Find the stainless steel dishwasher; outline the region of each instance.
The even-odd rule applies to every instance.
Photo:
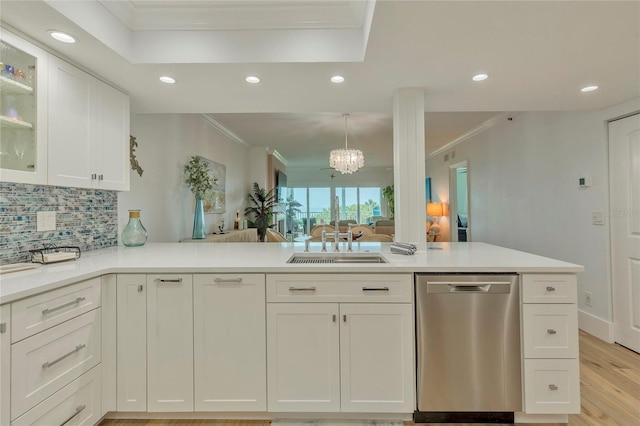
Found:
[[[521,363],[519,297],[518,274],[455,274],[451,275],[429,274],[416,274],[417,388],[417,412],[504,412],[511,413],[521,411]]]

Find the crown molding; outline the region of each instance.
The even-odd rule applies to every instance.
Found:
[[[518,113],[505,112],[494,116],[450,142],[427,155],[427,158],[432,158],[473,137],[493,127],[510,117],[515,117]]]
[[[276,150],[273,150],[271,153],[274,157],[280,161],[285,167],[288,165],[288,161]]]
[[[247,148],[251,149],[253,147],[226,127],[221,123],[216,120],[211,114],[199,114],[200,118],[217,130],[230,139],[234,142],[239,144]]]

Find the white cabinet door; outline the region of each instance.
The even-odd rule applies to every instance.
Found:
[[[193,316],[192,279],[191,275],[147,275],[147,368],[148,376],[147,380],[148,398],[147,411],[152,412],[164,411],[173,412],[194,411],[193,366]]]
[[[129,132],[130,126],[129,97],[125,94],[104,83],[96,81],[97,103],[96,166],[96,171],[98,175],[97,186],[103,189],[118,190],[129,190],[130,173],[129,148]]]
[[[93,142],[96,134],[96,105],[95,80],[92,76],[65,62],[51,55],[49,64],[48,143],[48,184],[53,185],[83,187],[91,187],[93,183],[92,175],[97,174],[94,167],[94,161],[95,155]]]
[[[265,277],[261,274],[234,275],[230,274],[218,275],[194,275],[194,345],[195,411],[266,411],[266,343],[265,320]]]
[[[0,397],[0,425],[8,425],[10,422],[10,384],[11,350],[10,304],[0,305]]]
[[[146,411],[147,405],[147,309],[146,274],[118,274],[117,279],[117,374],[116,397],[117,411]]]
[[[414,408],[413,341],[412,328],[412,313],[410,304],[340,304],[341,412],[412,412]]]
[[[278,412],[292,411],[303,412],[340,412],[339,328],[337,304],[320,304],[272,303],[267,305],[267,344],[268,410]]]

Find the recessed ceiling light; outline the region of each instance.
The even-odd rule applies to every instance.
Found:
[[[332,76],[330,80],[334,83],[341,83],[345,81],[345,79],[344,77],[339,75],[334,75],[336,76]]]
[[[478,74],[472,77],[473,82],[474,81],[482,81],[487,79],[488,77],[488,75],[486,74]]]
[[[175,79],[169,76],[162,76],[159,78],[161,82],[168,84],[173,84],[177,81]]]
[[[72,44],[76,42],[76,39],[72,36],[66,33],[54,30],[50,30],[49,32],[52,38],[64,43]]]
[[[581,92],[589,92],[594,91],[598,89],[598,86],[592,85],[594,86],[588,86],[581,89]]]
[[[260,78],[256,76],[249,76],[245,78],[245,81],[252,84],[256,84],[260,82]]]

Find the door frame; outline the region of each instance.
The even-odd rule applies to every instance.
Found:
[[[450,226],[451,242],[458,242],[458,223],[457,218],[458,214],[457,189],[457,170],[461,168],[466,168],[467,172],[467,195],[466,193],[468,214],[467,225],[467,241],[471,241],[471,213],[470,192],[469,163],[467,159],[454,164],[449,165],[449,216]]]

